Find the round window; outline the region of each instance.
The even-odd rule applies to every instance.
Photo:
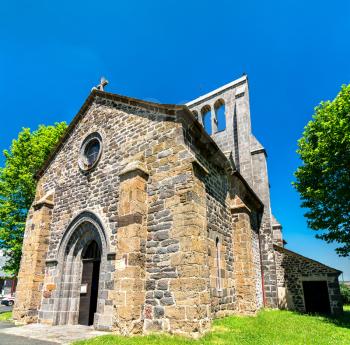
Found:
[[[81,149],[79,163],[80,168],[86,171],[92,169],[97,163],[101,155],[102,148],[102,144],[101,137],[98,133],[93,133],[88,136],[84,141]]]

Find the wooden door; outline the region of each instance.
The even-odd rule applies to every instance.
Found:
[[[98,289],[99,281],[100,259],[100,252],[96,242],[92,241],[85,251],[82,261],[83,266],[82,273],[80,292],[79,316],[78,323],[84,325],[92,325],[94,321],[94,315],[96,311],[97,307]]]
[[[326,281],[304,281],[303,284],[304,296],[306,312],[311,313],[330,314],[330,306],[328,290],[327,283]]]

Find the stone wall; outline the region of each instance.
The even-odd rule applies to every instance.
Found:
[[[28,323],[37,322],[38,318],[38,310],[40,306],[42,293],[42,286],[45,275],[45,260],[48,248],[50,224],[52,220],[52,215],[53,199],[51,194],[44,196],[38,192],[35,201],[27,217],[26,226],[26,231],[24,237],[21,262],[18,277],[18,282],[16,292],[16,302],[13,313],[13,318],[21,322]],[[54,287],[49,285],[48,290]],[[40,185],[38,189],[40,192]]]
[[[115,255],[118,245],[117,231],[119,227],[118,208],[120,195],[119,174],[126,165],[125,160],[143,151],[148,147],[144,140],[150,140],[160,132],[164,132],[167,122],[162,122],[166,115],[157,121],[153,121],[155,114],[149,116],[149,112],[123,104],[114,104],[110,101],[103,99],[97,99],[83,118],[78,124],[42,178],[43,189],[55,189],[55,205],[53,209],[53,218],[51,224],[49,249],[47,258],[49,267],[56,260],[58,266],[48,268],[47,281],[61,279],[60,275],[62,260],[59,256],[59,245],[71,222],[83,212],[87,210],[98,216],[101,221],[107,242],[107,249],[103,254],[107,261],[100,278],[100,282],[98,308],[99,320],[96,326],[101,329],[112,329],[114,325],[113,317],[115,300],[109,298],[113,293],[115,285]],[[78,166],[79,153],[82,142],[87,135],[96,131],[102,135],[103,151],[100,161],[94,170],[88,173],[83,173]],[[48,322],[51,314],[52,323],[59,322],[55,316],[59,311],[55,305],[55,296],[59,297],[59,291],[54,291],[50,300],[46,301],[44,295],[42,306],[44,312],[42,321]],[[68,305],[60,305],[60,309],[72,308]]]
[[[154,105],[117,96],[95,92],[88,107],[84,105],[79,121],[73,120],[74,125],[50,163],[41,174],[37,195],[52,195],[50,206],[43,217],[34,218],[34,225],[29,221],[26,230],[27,238],[38,227],[38,241],[32,236],[30,241],[36,241],[41,249],[24,247],[22,270],[24,272],[28,258],[33,258],[41,276],[37,283],[34,272],[20,276],[19,287],[35,282],[35,303],[31,304],[32,297],[19,294],[17,319],[28,321],[25,317],[29,312],[36,316],[31,320],[51,324],[74,324],[78,323],[80,283],[82,269],[81,254],[83,247],[92,240],[98,243],[101,253],[98,302],[94,322],[94,328],[113,331],[126,335],[159,331],[197,335],[209,330],[212,318],[233,313],[253,313],[258,309],[262,294],[257,275],[260,265],[257,253],[259,249],[257,220],[261,207],[260,201],[243,182],[242,178],[233,177],[232,165],[184,107]],[[102,139],[102,154],[96,167],[89,171],[82,171],[78,165],[80,149],[85,137],[97,131]],[[232,204],[237,195],[250,212],[232,213]],[[29,215],[36,215],[37,205],[33,205]]]
[[[259,238],[258,227],[253,225],[252,237],[252,241],[253,259],[255,272],[256,290],[256,295],[257,309],[260,309],[264,307],[263,287],[262,284],[262,271],[261,258],[260,245]]]
[[[210,325],[208,280],[207,251],[205,192],[202,185],[194,177],[192,162],[193,158],[183,143],[183,134],[180,124],[176,124],[179,131],[174,132],[173,136],[160,134],[160,143],[147,152],[145,157],[150,174],[147,188],[148,204],[146,259],[146,299],[144,309],[144,331],[167,331],[177,333],[185,333],[200,334],[209,329]]]
[[[216,145],[209,145],[212,143],[206,135],[198,137],[198,133],[204,132],[203,128],[190,121],[184,125],[186,143],[196,159],[197,175],[205,187],[207,216],[208,221],[207,230],[209,241],[209,255],[211,302],[211,310],[214,316],[222,316],[237,313],[247,314],[254,313],[258,309],[257,294],[262,301],[262,289],[257,288],[261,285],[261,274],[256,277],[257,267],[260,271],[260,254],[259,243],[253,244],[259,230],[257,219],[257,213],[261,212],[262,205],[260,201],[240,179],[232,176],[232,165]],[[248,216],[244,212],[241,214],[235,213],[234,209],[236,197],[243,205],[247,204]],[[218,250],[220,254],[218,259],[217,254]],[[258,278],[260,282],[256,283]]]
[[[234,267],[234,259],[232,235],[233,224],[233,220],[227,200],[229,189],[227,178],[222,170],[209,163],[205,157],[200,157],[201,161],[208,169],[208,173],[204,173],[197,169],[197,178],[201,180],[205,189],[205,202],[207,218],[207,222],[206,235],[209,239],[208,249],[210,274],[211,312],[215,315],[220,316],[227,315],[235,311]]]
[[[254,136],[252,132],[250,112],[248,79],[245,75],[237,80],[192,101],[187,104],[191,110],[197,115],[200,122],[202,123],[201,114],[203,108],[210,108],[212,117],[212,127],[213,131],[211,135],[214,140],[227,157],[233,162],[234,166],[240,173],[264,204],[264,210],[260,225],[260,239],[259,243],[262,251],[261,259],[263,267],[264,285],[264,300],[267,307],[277,308],[276,269],[274,258],[272,226],[269,184],[266,157],[266,153],[263,147]],[[219,101],[225,103],[226,129],[222,131],[217,131],[217,121],[215,111],[215,104]]]
[[[341,313],[343,309],[338,278],[341,272],[315,261],[288,250],[282,247],[274,245],[277,269],[277,278],[279,293],[279,307],[304,312],[306,311],[305,306],[303,289],[302,285],[303,281],[326,281],[329,295],[331,311],[332,314],[337,314]]]
[[[303,279],[325,279],[329,286],[332,312],[337,313],[341,308],[338,278],[339,272],[277,246],[273,247],[274,240],[283,245],[280,225],[271,214],[269,187],[265,150],[251,133],[248,86],[246,76],[241,79],[191,104],[191,109],[199,113],[203,104],[210,105],[214,111],[216,102],[225,102],[227,129],[218,133],[216,119],[212,117],[213,136],[209,136],[187,108],[182,106],[161,105],[96,91],[91,94],[70,126],[66,136],[40,173],[35,202],[29,212],[26,227],[14,318],[22,322],[39,322],[56,325],[78,323],[82,267],[82,251],[93,240],[98,245],[101,255],[97,309],[94,318],[94,327],[127,335],[159,331],[197,336],[209,330],[212,318],[233,314],[253,314],[264,305],[271,307],[277,307],[277,289],[288,292],[283,303],[301,311],[305,310],[301,288]],[[81,147],[85,139],[97,132],[101,140],[102,152],[97,165],[86,171],[79,166]]]
[[[121,334],[128,335],[138,333],[142,333],[143,327],[143,306],[145,302],[146,292],[146,273],[145,269],[146,263],[146,252],[147,230],[146,222],[147,212],[147,186],[148,172],[146,167],[143,163],[136,161],[131,161],[120,174],[120,198],[118,206],[118,227],[116,243],[116,260],[113,289],[109,294],[108,299],[110,299],[114,305],[114,310],[113,329]]]
[[[236,307],[238,313],[247,314],[251,314],[255,313],[257,309],[256,290],[256,274],[253,254],[253,233],[250,222],[250,210],[246,207],[242,205],[235,205],[233,209],[235,226],[233,234],[233,252],[235,256],[235,266],[234,273],[236,289]]]

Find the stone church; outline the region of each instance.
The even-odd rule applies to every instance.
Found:
[[[281,226],[271,212],[268,174],[265,149],[252,134],[247,76],[242,77],[184,105],[159,104],[105,92],[102,85],[93,90],[73,120],[64,136],[37,175],[36,196],[27,219],[13,318],[22,323],[38,322],[52,325],[81,324],[126,335],[159,331],[196,336],[209,330],[212,319],[233,314],[253,315],[262,307],[294,309],[303,312],[341,313],[342,307],[338,279],[341,272],[286,249]]]

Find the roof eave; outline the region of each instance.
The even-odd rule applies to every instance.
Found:
[[[339,270],[324,264],[320,262],[310,258],[304,256],[300,254],[285,248],[280,246],[276,244],[273,244],[273,247],[278,250],[279,249],[283,251],[287,252],[307,260],[315,263],[329,269],[333,271],[339,275],[343,272]]]

